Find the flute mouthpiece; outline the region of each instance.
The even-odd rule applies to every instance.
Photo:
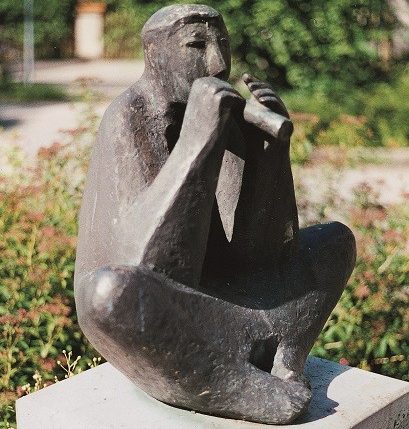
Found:
[[[293,124],[291,120],[270,110],[270,109],[260,103],[247,102],[244,111],[244,117],[245,121],[251,124],[282,142],[289,142],[291,136],[294,130]]]

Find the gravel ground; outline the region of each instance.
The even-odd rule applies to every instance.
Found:
[[[144,62],[140,60],[99,60],[95,61],[68,60],[64,61],[40,61],[36,63],[35,74],[33,81],[39,83],[58,84],[75,91],[75,85],[78,80],[85,79],[91,81],[91,87],[111,99],[118,95],[135,81],[142,75],[144,68]],[[21,73],[17,71],[13,74],[16,80],[20,79]]]
[[[63,137],[62,131],[75,128],[80,123],[81,113],[84,107],[82,103],[40,103],[38,104],[13,104],[0,106],[0,119],[5,126],[0,133],[0,146],[2,153],[6,152],[13,146],[17,146],[22,149],[25,154],[29,159],[33,159],[38,150],[42,147],[50,146],[56,141],[60,142]],[[108,104],[105,102],[97,105],[97,112],[101,117]]]
[[[55,141],[60,141],[62,137],[61,130],[71,129],[77,126],[80,122],[81,113],[85,106],[81,103],[46,103],[14,104],[0,103],[0,151],[3,153],[16,144],[31,160],[40,148],[52,145]],[[101,116],[111,100],[122,92],[141,76],[144,66],[142,61],[106,60],[88,62],[80,61],[41,61],[36,63],[36,72],[33,81],[37,82],[62,85],[70,91],[78,91],[77,80],[86,79],[91,82],[91,88],[101,94],[104,101],[100,102],[96,107],[97,113]],[[16,80],[20,79],[17,71],[14,76]]]
[[[369,186],[377,196],[377,201],[383,205],[387,205],[409,200],[409,166],[400,165],[396,166],[379,164],[373,165],[368,165],[364,164],[353,167],[336,168],[330,165],[316,165],[299,168],[298,166],[294,168],[294,174],[295,182],[302,183],[302,186],[308,196],[309,201],[317,204],[326,199],[324,195],[338,195],[341,200],[350,201],[354,198],[354,190],[360,185],[364,184]]]

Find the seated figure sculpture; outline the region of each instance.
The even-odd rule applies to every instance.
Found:
[[[289,123],[286,107],[269,85],[246,74],[244,78],[252,97],[247,103],[227,82],[231,62],[228,34],[221,15],[210,7],[198,5],[176,5],[161,9],[150,18],[143,28],[145,71],[140,80],[112,102],[103,118],[91,159],[80,216],[80,227],[75,276],[75,296],[80,326],[93,345],[111,363],[148,394],[167,404],[213,415],[271,424],[290,423],[305,411],[311,398],[311,391],[303,370],[308,353],[343,290],[355,263],[355,241],[350,229],[337,222],[299,229],[289,155],[289,133],[268,132],[269,122],[257,120],[258,111]]]

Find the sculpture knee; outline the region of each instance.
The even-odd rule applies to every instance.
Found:
[[[336,240],[336,244],[345,257],[345,273],[346,277],[345,281],[347,281],[352,272],[355,265],[356,259],[356,241],[354,236],[351,230],[345,225],[339,222],[334,222],[337,234],[334,234],[334,239]]]
[[[96,270],[83,277],[79,282],[77,289],[76,299],[78,320],[81,328],[87,336],[92,338],[97,331],[107,331],[111,320],[113,322],[121,312],[125,303],[129,303],[130,286],[134,285],[136,281],[135,273],[139,270],[137,267],[108,266]]]
[[[301,256],[306,258],[313,272],[315,278],[322,287],[344,288],[347,281],[352,272],[356,258],[356,245],[354,236],[351,230],[346,226],[339,222],[332,222],[330,223],[317,225],[300,230]]]

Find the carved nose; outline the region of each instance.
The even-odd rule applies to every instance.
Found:
[[[210,45],[207,50],[207,56],[208,70],[209,76],[217,77],[221,79],[228,79],[228,74],[227,65],[220,50],[218,46]]]

